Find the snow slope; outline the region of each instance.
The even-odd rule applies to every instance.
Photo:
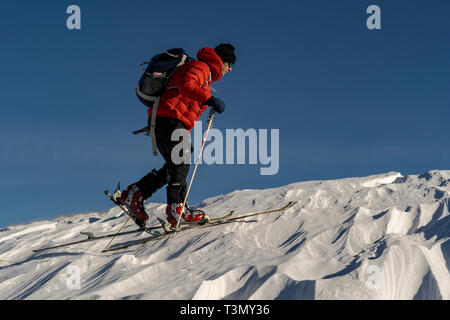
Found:
[[[109,239],[36,253],[31,250],[84,238],[79,233],[83,231],[91,231],[98,235],[116,232],[126,219],[120,209],[115,208],[103,213],[82,214],[9,227],[0,231],[0,299],[446,299],[450,299],[450,229],[449,220],[450,192],[450,171],[431,171],[421,175],[404,176],[395,172],[360,178],[296,183],[277,188],[257,190],[241,190],[205,200],[199,206],[215,218],[230,210],[236,210],[236,215],[279,207],[294,200],[299,202],[285,212],[258,216],[230,224],[188,231],[147,244],[107,254],[100,253]],[[164,204],[151,203],[146,207],[155,214],[151,219],[156,226],[156,216],[164,217]],[[138,234],[116,238],[115,245],[146,236]],[[135,228],[131,222],[125,230]],[[78,288],[74,279],[81,279]]]

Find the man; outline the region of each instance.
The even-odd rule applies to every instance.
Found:
[[[184,199],[186,195],[186,180],[189,169],[189,164],[175,164],[171,158],[172,149],[180,142],[171,140],[172,134],[176,129],[183,128],[190,131],[205,109],[210,106],[218,113],[222,113],[225,108],[224,101],[211,95],[211,82],[220,80],[222,76],[231,71],[236,59],[234,52],[235,48],[230,44],[221,44],[214,48],[201,48],[197,54],[197,61],[191,61],[179,67],[173,75],[168,84],[167,88],[176,87],[175,89],[168,89],[161,97],[157,111],[155,134],[158,149],[165,161],[164,166],[157,171],[153,170],[137,182],[130,185],[122,193],[119,201],[129,206],[136,216],[135,222],[141,227],[146,227],[149,215],[145,212],[144,201],[167,183],[167,205],[166,210],[167,222],[176,227],[179,215],[188,223],[196,223],[205,219],[205,214],[200,211],[191,211],[185,207],[182,213]],[[149,108],[148,113],[150,119],[153,109]]]

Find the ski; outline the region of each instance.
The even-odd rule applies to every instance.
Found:
[[[216,220],[202,225],[198,224],[188,225],[184,225],[176,231],[178,232],[185,231],[191,229],[203,228],[208,227],[230,223],[234,221],[238,221],[240,219],[244,219],[246,218],[269,213],[285,211],[298,202],[296,201],[291,201],[286,205],[280,208],[269,210],[248,214],[243,215],[232,218],[230,218],[232,212],[224,217],[228,216],[228,218],[216,218]],[[138,240],[130,242],[110,248],[103,250],[102,253],[120,250],[128,248],[134,246],[161,239],[162,238],[173,233],[174,232],[167,232],[158,236],[153,236]]]
[[[214,218],[210,218],[209,221],[217,221],[226,220],[230,218],[234,213],[234,209],[233,211],[231,211],[227,214],[221,217]]]
[[[36,253],[54,249],[94,241],[141,232],[147,232],[152,234],[151,236],[125,245],[113,247],[102,251],[105,252],[118,250],[145,243],[150,241],[159,239],[170,233],[162,234],[157,231],[152,231],[158,229],[163,229],[162,222],[161,225],[152,227],[136,229],[128,231],[103,235],[99,236],[95,236],[92,232],[81,232],[81,234],[87,236],[87,239],[83,239],[71,242],[53,246],[39,249],[35,249],[32,251]],[[178,231],[183,231],[191,229],[223,224],[241,219],[247,218],[253,216],[286,210],[296,203],[290,201],[287,205],[281,208],[244,215],[231,218],[234,213],[234,210],[220,217],[212,218],[207,222],[202,225],[198,224],[182,224]]]
[[[175,233],[175,230],[167,230],[163,226],[159,226],[165,230],[165,233],[155,236],[154,235],[139,240],[133,241],[120,245],[102,250],[102,253],[108,252],[115,251],[142,244],[155,240],[158,240],[162,238]],[[223,219],[216,218],[216,220],[212,222],[207,222],[203,224],[196,223],[194,224],[182,224],[176,231],[177,233],[183,231],[217,225],[228,223],[229,219],[224,219],[221,217]],[[162,225],[166,222],[161,219],[158,219]],[[224,217],[232,215],[228,214]]]
[[[263,211],[255,213],[247,214],[239,216],[232,218],[227,219],[224,223],[225,223],[237,220],[259,215],[273,213],[273,212],[277,212],[284,211],[288,209],[297,203],[297,201],[290,201],[288,204],[280,208]]]
[[[40,252],[48,250],[53,249],[59,248],[72,245],[88,242],[95,241],[103,239],[112,238],[116,236],[121,236],[135,233],[144,232],[150,232],[150,227],[146,229],[137,229],[118,233],[108,234],[100,236],[96,236],[91,232],[80,232],[80,234],[87,236],[87,239],[84,239],[71,242],[53,246],[44,248],[38,249],[33,250],[33,252]]]
[[[142,232],[146,232],[152,234],[152,236],[157,236],[160,234],[159,231],[152,231],[154,230],[164,228],[160,225],[158,226],[143,228],[141,228],[128,231],[98,236],[94,236],[93,232],[80,232],[80,234],[87,236],[87,239],[83,239],[54,246],[38,249],[33,250],[33,252],[40,252],[53,249],[84,243],[94,241],[126,235]],[[210,219],[210,221],[223,221],[227,219],[232,216],[233,212],[232,210],[231,212],[223,216],[215,218]]]
[[[133,230],[122,232],[103,235],[99,236],[95,236],[92,232],[81,232],[79,233],[87,237],[87,239],[83,239],[70,242],[62,244],[44,248],[38,249],[34,249],[33,252],[40,252],[44,251],[83,243],[100,240],[109,238],[113,238],[117,236],[122,236],[137,233],[146,232],[154,235],[151,236],[159,235],[159,231],[153,231],[159,229],[163,229],[162,223],[161,225],[152,227],[135,229]],[[210,219],[213,221],[222,221],[227,218],[231,216],[233,212],[231,212],[221,217]],[[188,226],[194,226],[198,224],[186,225]],[[183,226],[186,226],[184,223]]]
[[[120,195],[120,181],[115,191],[112,196],[109,192],[109,190],[105,190],[104,192],[106,196],[132,219],[135,220],[135,218],[133,214],[127,209],[129,208],[125,206],[116,200]],[[227,219],[235,212],[233,210],[225,215],[220,217],[214,218],[210,218],[209,221],[215,221]],[[151,230],[156,229],[163,228],[162,226],[158,226],[156,227],[147,227],[146,230]]]

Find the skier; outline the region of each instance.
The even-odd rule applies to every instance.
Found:
[[[157,111],[155,132],[157,147],[164,159],[165,163],[159,171],[154,169],[137,182],[130,185],[122,193],[118,201],[128,206],[136,216],[135,222],[141,227],[147,227],[148,217],[144,207],[144,201],[150,197],[158,190],[167,184],[167,205],[166,209],[167,221],[174,228],[177,224],[179,214],[186,223],[196,223],[205,219],[205,215],[202,211],[186,209],[182,210],[187,186],[186,180],[189,169],[189,163],[176,164],[172,161],[171,154],[173,149],[180,141],[171,141],[172,133],[177,129],[183,128],[190,131],[205,109],[210,106],[218,113],[222,113],[225,108],[224,102],[211,94],[211,82],[220,80],[222,76],[231,71],[236,60],[235,49],[232,44],[220,44],[214,49],[206,47],[199,50],[197,54],[197,60],[189,62],[179,67],[174,73],[167,86],[177,88],[165,91],[161,98]],[[152,108],[148,109],[149,121],[152,113]]]

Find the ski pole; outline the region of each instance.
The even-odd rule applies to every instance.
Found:
[[[123,229],[128,223],[131,218],[129,216],[128,219],[126,221],[120,229],[115,236],[114,235],[108,244],[103,250],[106,250],[111,244],[119,232],[120,233]]]
[[[204,136],[200,150],[198,156],[192,175],[190,181],[182,207],[181,213],[178,218],[177,225],[175,229],[175,233],[177,229],[178,230],[181,219],[182,214],[183,215],[184,211],[192,184],[198,165],[200,158],[201,158],[203,149],[208,136],[209,131],[212,125],[212,124],[214,117],[214,112],[215,112],[213,108],[212,107],[209,115],[208,118],[208,126]]]

